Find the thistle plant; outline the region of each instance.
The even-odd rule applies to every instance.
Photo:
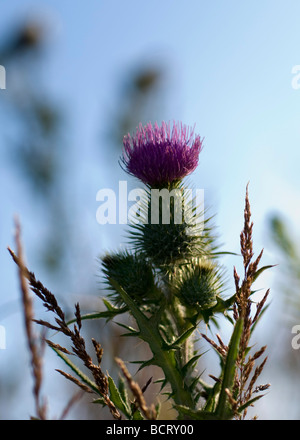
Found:
[[[259,267],[263,252],[253,261],[252,223],[247,187],[244,215],[244,227],[240,236],[241,252],[244,268],[244,278],[242,282],[234,267],[233,292],[225,297],[224,269],[220,261],[224,252],[219,251],[209,219],[199,220],[204,217],[193,198],[188,198],[185,178],[196,169],[204,141],[191,129],[181,124],[165,124],[152,126],[149,122],[144,128],[141,124],[134,135],[125,136],[120,164],[128,174],[140,180],[146,187],[146,198],[141,202],[140,221],[130,225],[128,249],[100,256],[101,269],[109,293],[103,300],[105,310],[81,316],[79,303],[75,307],[75,318],[70,322],[66,322],[64,314],[52,293],[26,268],[14,252],[9,250],[15,261],[22,269],[22,276],[27,279],[32,290],[55,315],[55,324],[40,320],[35,322],[62,334],[72,342],[71,351],[47,339],[48,344],[71,369],[74,375],[57,370],[84,391],[98,395],[94,402],[108,407],[114,419],[155,419],[159,417],[159,405],[147,405],[143,394],[151,380],[142,389],[128,371],[123,360],[115,359],[131,393],[130,400],[123,379],[112,378],[101,370],[103,350],[96,339],[92,340],[97,360],[96,365],[87,351],[81,331],[85,319],[102,319],[116,322],[124,331],[123,337],[136,337],[148,345],[151,355],[148,359],[130,359],[140,364],[139,370],[157,366],[161,372],[161,395],[166,394],[171,401],[179,419],[214,420],[246,418],[248,407],[261,397],[270,384],[255,385],[266,362],[266,357],[257,367],[256,362],[265,353],[266,346],[252,354],[252,332],[265,309],[269,290],[257,304],[253,313],[254,296],[253,284],[261,273],[270,266]],[[203,368],[199,368],[198,362],[203,355],[198,346],[199,337],[216,351],[220,364],[220,377],[210,376],[212,383],[208,384],[203,379]],[[232,329],[230,341],[226,344],[220,335],[216,335],[217,342],[207,336],[203,329],[214,330],[219,316],[225,317]],[[85,374],[71,359],[71,354],[79,358],[91,375]],[[134,323],[132,327],[117,319],[124,314],[130,315]],[[164,202],[155,196],[162,194],[168,190],[167,217]],[[153,223],[153,206],[156,207],[156,219]]]

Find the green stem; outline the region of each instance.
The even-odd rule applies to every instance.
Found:
[[[175,350],[168,350],[163,346],[165,345],[159,333],[154,330],[149,319],[147,324],[143,326],[143,330],[140,337],[148,343],[153,354],[153,364],[157,365],[163,370],[166,380],[170,383],[172,390],[172,396],[176,404],[183,405],[194,408],[194,403],[189,392],[184,388],[184,381],[180,373],[176,364]]]
[[[179,302],[177,298],[173,294],[173,300],[171,303],[171,312],[173,319],[175,323],[178,336],[184,334],[188,329],[192,327],[190,323],[184,318],[184,314]],[[178,354],[178,361],[181,368],[183,368],[193,356],[193,345],[194,347],[193,339],[193,335],[189,336],[183,343]]]
[[[182,405],[194,408],[195,405],[190,393],[185,388],[184,381],[176,362],[175,353],[175,349],[170,349],[163,339],[158,328],[160,320],[160,313],[158,313],[149,318],[143,314],[134,302],[119,284],[117,284],[114,280],[110,280],[111,283],[121,296],[124,302],[126,303],[135,319],[139,328],[139,337],[148,343],[153,354],[153,358],[144,364],[146,365],[153,364],[158,366],[163,370],[166,380],[170,383],[172,391],[172,398],[177,405]]]

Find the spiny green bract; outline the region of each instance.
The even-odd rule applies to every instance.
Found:
[[[149,189],[146,197],[141,206],[143,222],[136,224],[132,224],[130,232],[131,241],[136,251],[142,254],[153,263],[156,268],[164,269],[179,265],[193,258],[205,255],[211,252],[212,246],[214,239],[211,235],[211,232],[207,225],[209,219],[200,221],[204,216],[202,212],[196,211],[195,204],[196,200],[185,200],[185,195],[183,183],[175,184],[166,188],[160,188],[159,193],[155,196]],[[160,192],[166,190],[168,195],[162,196]],[[153,217],[153,211],[157,214]]]
[[[111,296],[115,303],[119,305],[124,303],[110,282],[111,279],[117,282],[127,293],[130,296],[139,303],[151,300],[155,300],[156,295],[158,295],[158,290],[156,287],[154,273],[151,264],[136,253],[134,254],[125,251],[102,257],[102,261],[103,271],[106,277],[106,281],[109,287],[112,292]]]
[[[183,261],[203,252],[203,243],[201,237],[189,234],[188,227],[185,223],[180,224],[151,224],[143,225],[139,239],[139,249],[145,253],[153,262],[158,267],[172,265]]]

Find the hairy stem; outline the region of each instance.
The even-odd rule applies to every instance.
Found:
[[[134,302],[120,286],[111,279],[112,284],[122,297],[123,301],[127,304],[138,325],[140,332],[139,337],[149,344],[149,346],[153,354],[153,358],[147,364],[151,363],[158,366],[163,370],[166,380],[170,383],[172,390],[172,395],[174,402],[178,405],[184,405],[194,409],[195,405],[190,393],[185,388],[183,377],[182,377],[176,361],[175,350],[167,346],[160,333],[158,327],[158,322],[156,322],[155,317],[147,318],[139,309]]]

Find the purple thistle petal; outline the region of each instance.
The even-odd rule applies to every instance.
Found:
[[[163,122],[160,128],[156,122],[153,127],[150,122],[144,127],[140,124],[134,136],[128,135],[124,136],[123,143],[124,146],[121,161],[124,165],[126,171],[152,187],[165,185],[177,181],[181,180],[195,170],[198,164],[199,154],[202,148],[202,141],[199,136],[194,136],[194,130],[182,124],[173,124],[172,130],[170,123]]]

